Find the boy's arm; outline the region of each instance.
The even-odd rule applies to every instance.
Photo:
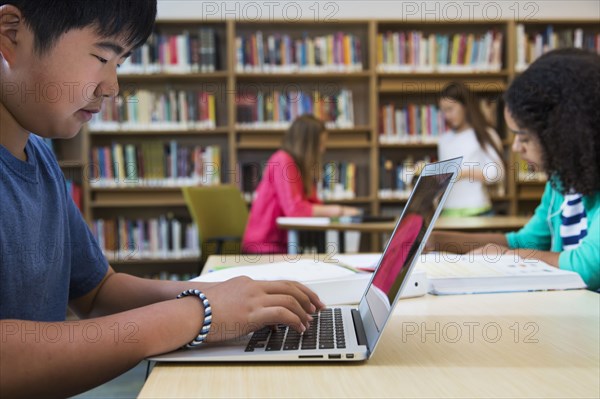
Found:
[[[173,300],[110,316],[83,321],[61,322],[41,322],[17,320],[1,320],[2,342],[0,349],[0,391],[3,397],[65,397],[90,389],[119,375],[135,365],[147,356],[176,349],[193,339],[197,335],[203,321],[203,307],[197,298],[187,297],[180,300]]]
[[[169,281],[145,279],[122,273],[117,273],[109,266],[108,271],[98,286],[83,297],[70,301],[69,306],[80,318],[98,317],[136,308],[163,301],[173,299],[184,290],[192,288],[203,290],[215,285],[215,283],[177,281]]]
[[[246,277],[235,278],[219,283],[181,282],[151,280],[114,272],[111,267],[97,288],[82,298],[72,301],[70,305],[81,317],[99,317],[138,308],[160,302],[172,300],[184,290],[193,288],[202,290],[209,300],[213,311],[213,322],[233,325],[239,335],[249,332],[239,330],[251,324],[253,330],[269,324],[289,324],[300,330],[307,325],[311,314],[324,306],[315,293],[299,283],[286,281],[256,281]],[[208,339],[215,341],[226,339],[212,331]]]
[[[71,303],[82,315],[89,315],[121,310],[130,307],[140,307],[111,315],[78,321],[49,323],[17,320],[1,320],[2,342],[0,349],[0,391],[3,396],[69,396],[98,385],[119,375],[146,357],[174,350],[191,341],[199,332],[204,319],[203,306],[198,298],[171,299],[188,287],[201,288],[211,303],[213,315],[211,329],[207,338],[210,342],[234,338],[272,324],[287,324],[302,332],[312,319],[309,314],[324,306],[316,295],[300,284],[289,282],[262,282],[240,277],[216,284],[188,283],[149,281],[115,273],[110,268],[108,274],[95,291]],[[156,302],[150,305],[142,304]]]

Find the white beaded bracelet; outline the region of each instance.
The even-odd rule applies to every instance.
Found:
[[[188,348],[192,348],[197,346],[203,343],[210,330],[212,319],[212,312],[210,304],[208,300],[204,294],[200,290],[194,289],[188,289],[177,296],[177,300],[178,299],[188,296],[195,296],[199,297],[204,307],[204,321],[201,329],[199,334],[189,343],[184,346]]]

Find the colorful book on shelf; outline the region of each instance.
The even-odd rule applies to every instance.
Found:
[[[208,129],[216,129],[216,101],[215,94],[197,90],[178,90],[168,89],[163,91],[139,89],[135,93],[125,92],[121,95],[108,100],[100,113],[94,115],[90,124],[90,130],[95,131],[133,130],[138,131]]]
[[[356,197],[356,181],[357,175],[356,168],[356,164],[352,162],[327,162],[324,166],[321,188],[323,189],[319,191],[320,198],[326,200],[335,200],[352,199]]]
[[[425,34],[420,31],[378,33],[376,40],[377,69],[381,72],[462,72],[499,71],[502,67],[503,32],[491,29],[482,34],[469,33],[441,34]]]
[[[358,71],[362,70],[362,47],[360,38],[354,34],[339,32],[326,35],[313,37],[306,32],[302,33],[301,37],[293,37],[288,34],[276,33],[263,34],[262,30],[237,36],[235,41],[237,61],[235,69],[239,72],[288,73],[301,71],[310,72],[336,72],[341,73]]]
[[[550,24],[544,27],[532,28],[521,23],[516,25],[516,36],[517,52],[516,67],[517,71],[521,71],[543,54],[549,51],[559,48],[568,48],[572,47],[585,49],[600,54],[600,32],[585,31],[582,27],[574,28],[557,26]],[[532,31],[527,32],[528,28]]]
[[[437,161],[427,156],[424,158],[415,162],[411,156],[404,161],[395,163],[394,161],[388,158],[382,157],[380,163],[380,167],[379,198],[384,199],[398,199],[403,200],[408,198],[413,181],[421,169],[423,165]]]
[[[410,142],[435,142],[438,136],[446,130],[446,124],[442,114],[436,105],[425,105],[409,104],[404,107],[398,107],[392,103],[384,106],[380,109],[380,130],[379,139],[380,143],[389,144],[398,144]]]
[[[218,61],[218,36],[215,28],[209,27],[202,27],[197,30],[191,29],[185,29],[179,34],[172,35],[157,33],[151,34],[146,43],[133,51],[130,57],[124,62],[119,71],[122,74],[180,73],[213,72],[219,68]]]
[[[216,146],[183,145],[176,140],[170,140],[166,142],[158,140],[149,140],[139,144],[114,142],[112,146],[93,147],[91,153],[91,159],[97,166],[92,169],[94,173],[91,186],[102,187],[148,186],[166,185],[175,186],[200,184],[205,185],[219,184],[221,180],[221,158],[220,147]]]
[[[343,88],[339,93],[329,96],[324,96],[317,91],[310,92],[291,90],[284,92],[276,89],[270,92],[243,92],[236,94],[236,120],[239,128],[259,128],[263,129],[270,128],[278,129],[287,128],[292,121],[304,114],[312,114],[326,123],[329,127],[348,128],[354,126],[354,105],[352,91]]]
[[[128,260],[133,259],[151,259],[170,258],[174,259],[196,257],[200,255],[198,231],[196,225],[190,222],[182,222],[168,215],[163,215],[157,218],[145,219],[130,219],[123,216],[106,219],[95,219],[92,224],[92,231],[105,255],[110,259]]]
[[[553,267],[541,261],[521,259],[512,255],[494,256],[430,253],[420,257],[417,269],[426,271],[429,282],[429,292],[433,294],[461,294],[526,291],[579,289],[587,287],[578,273]]]

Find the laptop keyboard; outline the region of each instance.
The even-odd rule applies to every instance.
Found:
[[[285,325],[279,325],[275,327],[266,327],[255,332],[252,336],[245,350],[247,352],[252,352],[256,350],[274,351],[287,350],[304,350],[346,348],[345,336],[344,331],[341,310],[340,308],[329,308],[312,315],[314,319],[310,326],[310,328],[303,333],[299,333]]]

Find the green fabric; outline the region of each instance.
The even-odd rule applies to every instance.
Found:
[[[488,206],[483,207],[469,208],[459,208],[443,209],[441,216],[448,217],[466,217],[479,215],[483,213],[487,212],[492,208]]]
[[[241,254],[241,243],[248,218],[248,208],[239,189],[232,185],[216,185],[214,186],[205,186],[183,187],[182,193],[190,213],[198,228],[201,251],[201,266],[205,263],[209,256],[216,253],[229,254]]]
[[[564,196],[558,191],[552,188],[550,183],[547,183],[540,205],[536,209],[530,221],[519,231],[506,234],[506,238],[510,248],[528,248],[548,251],[561,252],[559,256],[559,268],[579,273],[587,285],[589,289],[596,290],[600,289],[600,191],[592,195],[583,197],[583,202],[588,222],[587,235],[576,249],[570,250],[563,250],[560,234],[561,218],[561,206],[564,201]]]

